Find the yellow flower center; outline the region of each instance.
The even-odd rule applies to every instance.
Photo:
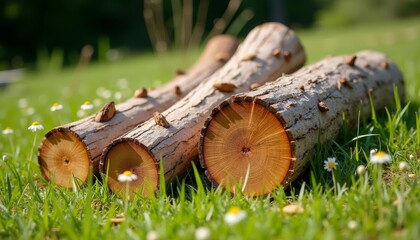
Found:
[[[387,155],[384,151],[380,151],[376,153],[376,156],[381,157],[383,157]]]
[[[6,127],[5,130],[6,131],[10,131],[13,130],[9,127]]]
[[[335,162],[331,161],[329,162],[328,163],[328,168],[330,169],[334,169],[335,167]]]
[[[90,105],[90,102],[89,101],[85,101],[83,105]]]
[[[53,106],[54,107],[58,107],[60,105],[58,103],[54,103]]]
[[[234,215],[238,214],[241,210],[239,207],[233,206],[235,207],[230,207],[228,211],[230,214],[234,214]]]
[[[122,173],[126,176],[131,176],[132,174],[132,172],[130,171],[125,171]]]
[[[36,121],[32,123],[33,126],[37,126],[41,124],[37,121]]]

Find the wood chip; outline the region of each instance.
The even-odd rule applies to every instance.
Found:
[[[115,224],[116,225],[123,223],[125,220],[125,218],[111,218],[111,223]]]
[[[355,64],[355,60],[356,62],[357,56],[355,55],[351,55],[347,56],[344,60],[344,63],[350,66],[354,66]]]
[[[289,62],[292,58],[292,53],[289,51],[285,51],[283,54],[284,59],[285,57],[286,62]]]
[[[318,103],[318,107],[321,112],[327,112],[329,109],[325,103],[321,101],[321,102]]]
[[[341,89],[341,85],[345,86],[351,89],[352,89],[352,85],[351,87],[349,79],[345,78],[342,78],[338,80],[339,84],[339,90]]]
[[[281,56],[281,49],[279,48],[275,48],[272,53],[273,56],[277,58],[280,58]]]
[[[98,112],[95,117],[95,121],[98,122],[105,122],[111,120],[115,114],[116,110],[115,107],[115,103],[112,101],[103,106]]]
[[[229,60],[229,55],[223,52],[218,52],[220,53],[216,53],[215,56],[215,60],[221,62],[227,62],[225,61]]]
[[[169,128],[169,124],[165,118],[161,113],[157,112],[156,111],[153,115],[154,120],[156,124],[157,125],[161,126],[165,128]]]
[[[147,98],[148,96],[148,92],[146,88],[143,87],[135,91],[134,97],[137,98]]]
[[[252,83],[250,86],[250,90],[253,90],[259,87],[261,85],[257,83]]]
[[[181,88],[179,86],[175,86],[174,89],[174,93],[178,96],[180,96],[182,93]]]
[[[286,206],[282,209],[285,214],[291,215],[300,214],[304,212],[304,208],[298,204],[291,204]]]
[[[178,69],[176,71],[176,76],[181,76],[186,74],[186,72],[184,70]]]
[[[304,85],[302,85],[298,88],[302,91],[305,91],[305,89]]]
[[[384,61],[380,63],[380,67],[383,69],[388,69],[389,67],[389,63],[386,61]]]
[[[233,92],[236,88],[236,86],[234,84],[230,83],[216,83],[212,86],[216,89],[222,92]]]
[[[255,53],[251,53],[246,55],[241,59],[244,61],[250,61],[256,58],[257,54]]]

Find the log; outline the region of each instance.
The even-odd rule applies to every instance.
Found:
[[[221,69],[200,85],[185,97],[163,113],[157,113],[154,118],[147,121],[118,139],[108,146],[103,155],[100,168],[103,173],[108,173],[108,185],[112,192],[119,192],[125,185],[117,181],[117,175],[129,169],[138,176],[137,181],[131,182],[130,192],[142,192],[144,196],[149,196],[158,188],[159,168],[161,162],[166,182],[185,172],[194,160],[198,160],[198,152],[199,132],[205,120],[210,113],[214,106],[231,95],[248,90],[252,84],[259,84],[276,79],[282,74],[292,72],[303,66],[305,59],[305,54],[302,46],[293,31],[278,23],[265,23],[251,31],[230,61]]]
[[[238,43],[235,38],[225,35],[220,35],[209,40],[201,56],[193,66],[186,73],[179,71],[174,79],[163,86],[149,92],[144,88],[136,91],[134,97],[115,106],[112,102],[106,105],[95,115],[56,128],[48,132],[43,140],[39,149],[38,161],[43,176],[57,185],[68,187],[72,187],[73,177],[82,183],[86,181],[90,171],[98,175],[99,162],[103,149],[116,138],[151,117],[155,111],[162,111],[168,108],[194,88],[201,82],[224,65],[237,49]]]
[[[255,90],[233,96],[216,107],[206,121],[201,132],[199,151],[200,163],[213,185],[227,189],[233,193],[240,191],[249,196],[267,195],[281,185],[285,187],[299,176],[310,164],[317,146],[333,139],[337,136],[343,124],[343,117],[349,123],[349,127],[357,125],[359,110],[361,117],[371,118],[370,98],[376,111],[394,104],[394,87],[397,87],[400,99],[404,99],[404,83],[403,78],[396,65],[381,53],[369,51],[363,51],[353,55],[332,57],[306,67],[291,75],[282,77]]]

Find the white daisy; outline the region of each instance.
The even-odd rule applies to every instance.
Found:
[[[158,240],[159,238],[159,234],[155,231],[151,231],[147,233],[146,238],[148,240]]]
[[[28,128],[28,130],[31,130],[33,132],[37,132],[35,131],[42,130],[44,128],[43,125],[36,121],[32,123]]]
[[[335,170],[338,165],[338,162],[337,162],[335,157],[330,157],[332,158],[328,158],[327,161],[324,161],[324,169],[330,172],[333,170]]]
[[[360,176],[364,175],[366,171],[366,167],[364,165],[360,165],[358,166],[356,171],[359,176]]]
[[[81,109],[84,110],[89,110],[93,108],[93,106],[89,101],[85,101],[83,104],[82,106],[81,104]]]
[[[50,111],[54,112],[55,111],[61,110],[63,107],[62,105],[58,103],[54,103],[50,108]]]
[[[230,207],[228,211],[225,215],[224,220],[227,224],[232,225],[233,225],[240,222],[241,221],[246,218],[247,215],[246,212],[242,210],[238,207],[234,206],[235,207]]]
[[[13,132],[13,129],[12,129],[8,127],[6,128],[3,130],[2,129],[2,134],[5,135],[13,134],[14,130]]]
[[[200,227],[196,229],[195,234],[195,239],[198,240],[205,240],[210,239],[211,232],[210,232],[209,228],[205,227]]]
[[[409,170],[410,168],[408,163],[404,161],[401,161],[399,164],[399,169],[404,172]]]
[[[118,175],[118,181],[123,182],[131,182],[135,180],[137,180],[138,177],[130,171],[124,171],[122,174]]]
[[[376,164],[383,164],[388,163],[392,161],[392,159],[390,155],[383,151],[379,151],[376,153],[371,155],[370,160],[371,163]]]

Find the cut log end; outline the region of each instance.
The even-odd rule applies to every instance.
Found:
[[[200,154],[200,163],[206,170],[208,176],[213,183],[221,186],[229,190],[233,193],[243,190],[243,194],[251,196],[259,196],[269,193],[282,184],[283,180],[288,176],[289,170],[292,164],[292,150],[293,148],[286,131],[280,121],[272,111],[264,105],[248,99],[243,99],[239,101],[236,98],[233,103],[224,102],[218,111],[214,111],[211,116],[207,121],[201,133]]]
[[[90,157],[85,145],[78,136],[71,131],[62,129],[54,129],[46,135],[39,149],[38,161],[40,166],[41,172],[46,179],[57,185],[69,188],[73,187],[74,180],[84,183],[88,179],[90,167]]]
[[[142,145],[135,142],[123,139],[110,145],[107,149],[101,160],[100,169],[102,173],[108,174],[108,187],[113,192],[124,196],[126,189],[126,183],[118,181],[118,175],[123,173],[125,171],[130,171],[137,176],[137,180],[129,183],[129,189],[131,198],[138,191],[142,196],[149,197],[153,195],[158,186],[158,168],[153,158],[149,153]]]

